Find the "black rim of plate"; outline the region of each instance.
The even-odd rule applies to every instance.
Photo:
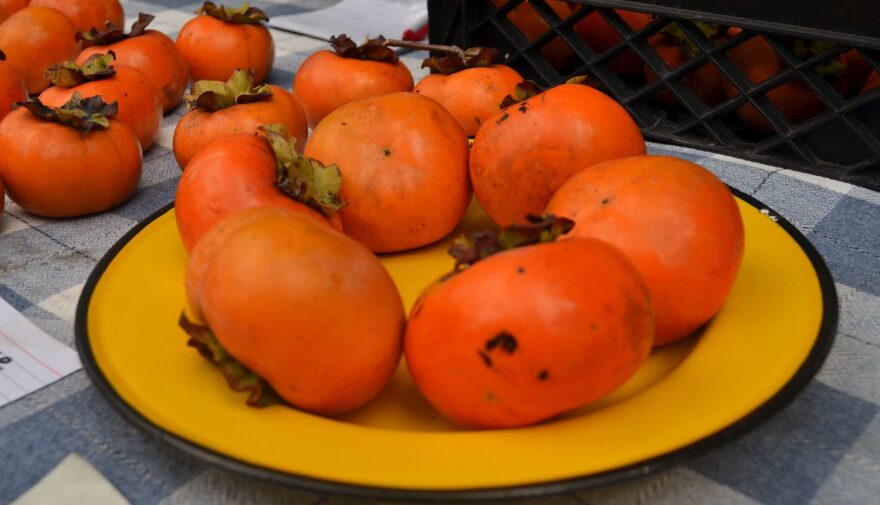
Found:
[[[76,345],[86,372],[102,395],[128,422],[185,453],[210,464],[230,471],[275,483],[311,491],[396,501],[435,501],[496,500],[516,498],[532,498],[586,490],[657,472],[735,439],[767,420],[788,404],[810,381],[820,368],[828,354],[834,340],[838,319],[837,293],[830,272],[821,256],[807,239],[790,223],[756,199],[734,188],[730,188],[735,196],[768,215],[794,239],[809,258],[817,275],[823,300],[823,317],[816,340],[808,356],[790,380],[767,401],[734,423],[719,431],[682,448],[624,467],[574,478],[516,486],[454,490],[412,489],[376,487],[337,482],[288,473],[247,463],[199,445],[166,431],[149,420],[121,398],[99,368],[92,351],[87,330],[87,317],[92,294],[103,273],[119,252],[143,229],[172,208],[174,204],[169,204],[146,218],[117,241],[97,264],[86,283],[76,310],[75,333]]]

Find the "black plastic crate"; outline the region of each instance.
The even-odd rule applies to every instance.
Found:
[[[506,61],[525,77],[548,87],[578,75],[590,75],[630,111],[648,139],[688,146],[829,177],[880,190],[880,87],[858,94],[846,91],[838,78],[828,79],[818,71],[854,49],[872,71],[880,72],[880,6],[875,0],[816,0],[757,2],[730,0],[574,0],[566,3],[540,0],[429,0],[430,38],[433,43],[451,43],[463,46],[491,46],[503,51]],[[729,54],[756,37],[783,60],[783,68],[755,84]],[[826,110],[793,124],[775,107],[767,95],[782,86],[797,86],[809,92],[810,99],[819,98]],[[693,44],[693,56],[671,69],[652,46],[651,39],[673,21]],[[714,65],[737,94],[724,97],[720,102],[707,104],[686,84],[688,77],[706,65]],[[609,47],[593,48],[575,29],[589,15],[601,16],[620,38]],[[623,75],[613,61],[626,51],[654,72],[656,79],[650,83],[644,75]],[[696,21],[740,28],[741,32],[718,41],[705,36]],[[748,103],[757,110],[768,131],[760,132],[745,124],[736,111]],[[510,17],[529,9],[540,26],[538,32],[524,35]],[[652,15],[646,26],[633,30],[618,13],[618,9]],[[806,41],[824,41],[821,51],[804,52]],[[674,107],[660,105],[657,92],[676,103]],[[562,47],[570,56],[562,59],[550,49]]]

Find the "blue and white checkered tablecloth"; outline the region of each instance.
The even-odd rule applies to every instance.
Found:
[[[836,342],[819,376],[783,411],[739,439],[659,474],[588,492],[535,500],[534,504],[574,505],[659,504],[880,504],[880,230],[880,193],[835,181],[694,150],[652,145],[651,152],[683,156],[706,166],[731,185],[763,201],[797,226],[822,254],[831,269],[839,295],[841,318]],[[80,454],[111,481],[134,505],[251,504],[355,504],[360,500],[315,494],[277,487],[214,468],[167,447],[129,425],[105,402],[82,371],[0,409],[0,503],[9,503],[34,484],[70,453]],[[172,200],[180,173],[171,152],[171,137],[183,109],[166,117],[159,143],[145,154],[145,168],[138,192],[129,202],[108,212],[79,219],[49,220],[28,215],[9,200],[0,232],[0,295],[47,332],[72,347],[74,308],[86,278],[106,250],[132,226]],[[290,88],[295,69],[309,53],[325,45],[320,41],[273,30],[278,55],[270,82]],[[157,15],[154,27],[173,36],[200,4],[169,0],[123,1],[130,23],[140,10]],[[254,2],[272,17],[326,5],[333,0],[262,1]],[[419,57],[404,58],[412,69],[418,69]]]

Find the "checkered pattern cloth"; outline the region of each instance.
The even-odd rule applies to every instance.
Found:
[[[659,474],[588,492],[535,500],[531,503],[560,505],[657,503],[682,504],[880,504],[880,232],[880,194],[840,182],[694,150],[652,144],[651,152],[681,156],[708,167],[730,185],[758,198],[797,226],[819,250],[831,269],[839,295],[841,316],[836,344],[818,377],[783,411],[739,439]],[[0,409],[0,503],[10,502],[34,484],[72,451],[86,458],[135,505],[248,504],[360,504],[360,500],[320,495],[273,486],[216,469],[170,448],[130,426],[104,401],[82,371]],[[105,251],[136,223],[173,200],[180,172],[171,153],[171,138],[182,109],[166,117],[159,143],[145,153],[144,173],[138,191],[129,202],[102,214],[75,219],[49,220],[29,215],[8,200],[0,233],[0,295],[49,334],[72,346],[74,309],[85,280]],[[276,65],[269,82],[290,88],[296,67],[313,51],[325,45],[320,41],[273,30],[277,49]],[[130,21],[140,10],[157,15],[153,26],[173,37],[199,4],[181,4],[175,0],[122,1]],[[333,0],[261,1],[254,2],[272,17],[322,6]],[[403,59],[415,72],[421,59],[415,55]]]

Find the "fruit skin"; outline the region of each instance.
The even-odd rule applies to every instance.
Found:
[[[179,182],[175,198],[175,214],[180,235],[186,249],[190,251],[211,226],[228,216],[246,208],[261,206],[283,207],[309,216],[342,232],[340,220],[336,215],[330,218],[311,208],[292,199],[275,186],[276,163],[274,154],[267,140],[259,135],[242,133],[219,138],[204,148],[191,160]]]
[[[3,214],[5,203],[5,190],[3,184],[2,179],[0,179],[0,226],[2,226]]]
[[[449,75],[431,74],[422,79],[414,89],[413,92],[435,100],[445,107],[457,119],[468,136],[474,136],[482,124],[498,113],[502,100],[508,95],[514,95],[516,84],[523,82],[522,75],[505,65],[494,65],[490,67],[469,68]]]
[[[252,69],[255,73],[256,82],[263,82],[267,79],[273,65],[275,56],[274,42],[268,29],[263,24],[240,24],[228,23],[204,14],[189,20],[181,29],[176,40],[177,47],[189,65],[193,80],[217,80],[224,81],[237,69]]]
[[[77,30],[72,21],[53,8],[29,6],[15,13],[0,25],[0,48],[6,53],[7,63],[14,67],[23,79],[30,94],[36,94],[47,88],[50,84],[43,74],[51,66],[76,57],[80,50],[80,45],[75,38]]]
[[[4,61],[0,60],[0,120],[8,114],[12,109],[15,102],[19,102],[27,99],[28,95],[23,79],[11,65]]]
[[[416,94],[399,92],[353,102],[328,115],[312,133],[304,151],[305,155],[321,161],[324,165],[337,164],[342,174],[341,198],[348,203],[338,212],[346,233],[361,242],[374,252],[395,252],[422,246],[443,238],[457,226],[472,198],[467,172],[468,146],[467,137],[454,117],[435,101]]]
[[[865,93],[875,88],[880,87],[880,74],[876,72],[872,72],[865,82],[863,87],[860,93]]]
[[[123,8],[118,0],[31,0],[30,6],[53,8],[68,17],[76,27],[77,31],[86,32],[94,27],[100,30],[104,29],[108,20],[118,27],[123,26],[125,20]]]
[[[620,252],[598,240],[579,238],[509,250],[487,258],[425,291],[410,313],[405,339],[405,357],[409,371],[419,389],[434,407],[456,424],[472,428],[507,428],[533,424],[599,399],[626,381],[646,360],[652,344],[653,332],[650,297],[644,284],[633,267]]]
[[[221,222],[194,248],[187,276],[189,299],[196,301],[215,335],[227,351],[247,367],[268,381],[282,398],[297,408],[324,415],[339,414],[361,406],[377,395],[390,379],[399,362],[405,321],[403,305],[394,283],[377,258],[357,242],[299,213],[281,208],[263,207],[242,211]]]
[[[0,0],[0,24],[13,14],[18,11],[28,6],[30,0]]]
[[[330,50],[321,50],[309,56],[297,70],[293,83],[293,94],[306,113],[310,127],[314,129],[322,119],[335,110],[354,101],[400,91],[413,91],[413,78],[408,68],[400,61],[394,63],[346,58],[340,56]]]
[[[541,214],[557,188],[577,172],[597,163],[611,159],[645,154],[646,147],[639,128],[623,107],[603,93],[583,85],[563,84],[507,108],[483,125],[475,137],[470,156],[470,174],[476,196],[490,217],[502,227],[521,221],[526,214]]]
[[[526,1],[508,12],[507,17],[520,31],[527,41],[531,42],[538,38],[551,29],[542,16]],[[561,38],[557,37],[541,47],[540,54],[555,68],[560,69],[571,59],[573,52],[570,46]],[[571,13],[571,9],[567,3],[559,0],[548,0],[547,4],[560,19],[566,19]],[[496,7],[504,6],[508,0],[491,0]]]
[[[76,59],[77,64],[83,65],[91,55],[113,51],[116,55],[116,63],[135,68],[143,73],[158,91],[164,113],[170,112],[178,106],[182,99],[190,77],[188,64],[178,50],[174,42],[164,33],[154,30],[148,30],[142,35],[104,46],[94,46],[84,49]]]
[[[74,92],[79,92],[84,96],[100,95],[108,102],[118,101],[119,105],[118,119],[133,129],[144,152],[153,145],[158,137],[163,115],[161,101],[157,90],[143,73],[134,68],[113,63],[116,74],[109,78],[87,82],[71,88],[51,87],[42,92],[39,97],[44,104],[53,107],[59,107],[69,100]]]
[[[299,152],[304,146],[308,132],[307,120],[302,108],[289,92],[277,86],[269,85],[273,96],[269,100],[235,105],[212,113],[199,109],[192,109],[183,116],[175,129],[173,137],[173,149],[176,160],[181,169],[185,168],[194,155],[214,140],[226,135],[240,133],[255,133],[262,124],[282,123],[286,125],[291,134],[297,138],[296,148]]]
[[[640,272],[652,294],[656,319],[655,345],[667,344],[688,336],[711,318],[722,306],[733,285],[742,259],[744,244],[743,222],[736,203],[728,188],[713,174],[704,168],[688,161],[666,156],[641,156],[609,161],[589,168],[575,175],[559,189],[547,207],[547,212],[575,220],[576,226],[562,240],[572,237],[590,237],[605,241],[621,250]]]
[[[598,53],[602,53],[618,43],[622,40],[617,31],[597,12],[593,12],[577,23],[575,28],[579,35]],[[609,68],[620,77],[634,77],[640,75],[644,66],[642,59],[632,49],[625,49],[607,61]],[[634,32],[646,27],[650,22],[650,15],[632,11],[614,10]]]
[[[142,168],[142,153],[137,138],[130,128],[119,120],[111,119],[109,129],[96,128],[84,135],[75,129],[55,123],[39,120],[24,108],[19,108],[6,116],[0,123],[0,152],[5,153],[0,159],[0,176],[5,182],[8,195],[27,212],[46,217],[71,217],[103,211],[123,202],[136,190]]]
[[[717,66],[710,62],[693,71],[686,74],[680,78],[683,83],[692,90],[701,101],[708,106],[714,106],[720,104],[724,99],[723,77]],[[683,64],[689,59],[682,45],[677,45],[672,37],[665,34],[657,34],[649,37],[649,42],[670,70],[674,70]],[[663,86],[654,96],[656,101],[661,105],[671,108],[683,107],[678,98],[668,89]],[[655,82],[658,78],[657,74],[645,64],[644,73],[646,82]]]

